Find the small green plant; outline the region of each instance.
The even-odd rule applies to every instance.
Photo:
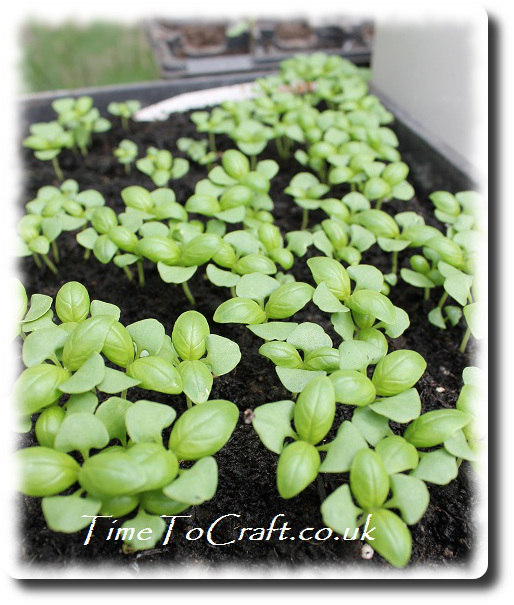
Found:
[[[217,153],[208,150],[209,144],[207,140],[197,140],[190,138],[182,137],[177,140],[177,148],[187,154],[191,160],[202,166],[206,165],[210,169],[215,161],[217,160]]]
[[[164,327],[155,319],[145,319],[125,327],[120,322],[120,309],[114,305],[90,299],[87,289],[78,282],[69,282],[60,289],[55,300],[55,311],[60,323],[55,323],[51,297],[34,294],[27,313],[26,293],[20,309],[20,332],[26,335],[21,353],[26,367],[14,385],[21,432],[30,431],[36,414],[35,431],[39,445],[17,452],[22,492],[28,496],[41,497],[43,512],[48,525],[55,532],[74,533],[91,524],[89,516],[102,515],[125,516],[137,510],[136,518],[124,525],[143,523],[155,530],[154,541],[126,539],[127,545],[136,550],[150,548],[162,535],[165,525],[159,515],[174,514],[213,498],[217,487],[217,465],[212,457],[230,438],[238,418],[237,406],[226,400],[208,400],[214,377],[231,371],[240,360],[239,347],[228,339],[212,334],[204,317],[195,311],[186,312],[176,320],[171,337],[166,335]],[[175,410],[167,405],[146,400],[130,401],[126,392],[135,386],[172,395],[184,392],[190,409],[178,418]],[[162,431],[174,424],[165,447]],[[180,461],[197,461],[191,469],[180,468]],[[78,488],[70,495],[58,495],[76,484]],[[122,370],[106,366],[104,358]],[[74,451],[80,455],[82,462],[71,456]],[[101,392],[111,396],[100,398]]]
[[[124,165],[125,172],[127,175],[130,174],[131,168],[131,164],[133,164],[138,154],[138,149],[137,144],[127,139],[123,139],[120,143],[118,147],[114,149],[113,154],[117,159],[120,164]]]
[[[51,160],[56,175],[59,180],[64,179],[63,174],[58,161],[58,157],[62,150],[72,148],[74,144],[73,136],[68,132],[57,122],[50,122],[48,123],[35,123],[30,126],[30,135],[22,141],[24,146],[34,150],[34,154],[37,159],[44,161]]]
[[[108,131],[111,127],[110,121],[101,117],[98,109],[93,106],[93,99],[87,96],[83,96],[75,99],[70,97],[62,98],[57,100],[52,103],[52,107],[58,115],[58,122],[71,133],[74,145],[80,149],[83,156],[87,155],[88,149],[91,143],[93,133],[100,133]]]
[[[167,150],[159,150],[152,146],[147,148],[146,157],[137,160],[136,165],[139,170],[150,177],[156,186],[161,187],[166,186],[170,179],[178,179],[185,175],[189,169],[189,162],[182,158],[173,158],[172,154]]]
[[[140,110],[141,106],[141,102],[137,100],[129,100],[124,102],[113,102],[109,103],[107,109],[109,113],[114,116],[119,116],[121,120],[122,127],[124,131],[129,131],[129,120]]]

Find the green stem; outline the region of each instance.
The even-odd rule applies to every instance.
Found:
[[[91,253],[91,249],[86,249],[84,255],[84,259],[85,261],[89,260]]]
[[[145,278],[143,265],[142,261],[138,261],[137,263],[137,267],[139,283],[140,287],[144,287],[145,285]]]
[[[213,132],[208,132],[208,137],[210,149],[215,153],[217,152],[215,137]]]
[[[230,287],[230,291],[232,298],[236,298],[237,296],[236,289],[235,291],[235,286],[231,286],[233,287]]]
[[[378,200],[377,200],[375,208],[376,210],[380,210],[382,206],[384,200],[383,198]]]
[[[123,266],[122,268],[126,276],[129,281],[132,281],[133,277],[131,272],[128,268],[127,266]]]
[[[301,230],[305,230],[307,227],[309,219],[309,212],[307,208],[303,208]]]
[[[53,273],[57,275],[58,271],[54,264],[46,255],[42,255],[43,260],[48,267]]]
[[[250,156],[250,163],[251,169],[252,171],[256,169],[257,159],[255,155],[251,155],[253,156]]]
[[[122,128],[124,131],[128,132],[129,129],[128,124],[128,120],[125,116],[121,116],[121,120]]]
[[[58,161],[57,157],[53,157],[52,160],[53,167],[57,177],[60,181],[64,179],[63,174]]]
[[[121,392],[121,397],[122,399],[126,399],[127,395],[127,389],[126,389]]]
[[[51,242],[51,246],[54,259],[56,263],[59,263],[60,261],[59,253],[57,244],[55,240]]]
[[[186,395],[186,401],[188,409],[191,409],[193,407],[193,403],[191,399]]]
[[[185,294],[191,305],[195,306],[196,302],[194,297],[189,288],[187,281],[182,283],[182,287]]]
[[[130,163],[125,163],[124,166],[125,173],[126,175],[130,175]]]
[[[469,326],[468,326],[465,333],[460,345],[459,349],[461,353],[464,353],[469,339],[471,334],[471,331]]]
[[[32,255],[34,259],[36,265],[40,270],[42,267],[42,265],[40,260],[37,254],[35,253],[32,254]]]
[[[425,289],[424,287],[424,300],[429,300],[430,298],[430,288],[426,287]]]
[[[398,258],[399,252],[397,251],[393,251],[392,256],[392,272],[395,276],[397,274],[398,268]]]
[[[444,292],[439,301],[437,306],[439,307],[437,308],[442,308],[448,297],[448,293],[446,292]]]

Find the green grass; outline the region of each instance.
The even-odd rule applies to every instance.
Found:
[[[21,84],[23,93],[62,89],[68,89],[154,80],[159,79],[160,75],[152,54],[149,43],[140,25],[122,25],[104,22],[98,22],[83,26],[69,22],[58,26],[51,26],[35,22],[26,24],[21,32]]]

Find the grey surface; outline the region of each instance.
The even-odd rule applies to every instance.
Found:
[[[476,88],[475,49],[472,43],[472,32],[469,24],[435,22],[401,23],[378,21],[376,25],[372,64],[373,77],[372,83],[417,123],[424,138],[440,148],[445,155],[452,154],[462,157],[468,164],[469,172],[479,172],[479,167],[473,166],[476,131],[473,126],[475,119],[474,92]]]

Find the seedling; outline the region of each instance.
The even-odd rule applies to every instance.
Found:
[[[172,154],[167,150],[159,150],[153,146],[147,147],[146,157],[137,160],[136,165],[139,170],[150,177],[156,186],[161,187],[166,186],[170,179],[178,179],[185,175],[189,169],[189,162],[182,158],[173,158]]]
[[[58,123],[60,124],[70,132],[73,138],[73,144],[77,146],[83,155],[87,155],[88,149],[91,143],[91,138],[93,133],[100,133],[108,131],[111,127],[110,121],[101,117],[98,109],[93,106],[93,99],[87,96],[83,96],[76,99],[69,97],[58,99],[52,103],[52,107],[58,115]]]
[[[209,144],[207,140],[195,140],[190,138],[182,137],[177,140],[177,148],[187,154],[191,160],[202,166],[206,165],[210,169],[212,165],[217,159],[217,153],[208,150]]]
[[[63,174],[58,161],[58,157],[62,150],[72,148],[74,144],[73,136],[68,132],[57,122],[50,122],[48,123],[38,123],[30,125],[30,135],[22,141],[24,146],[34,150],[34,154],[37,159],[44,161],[51,160],[56,175],[59,180],[63,180]]]
[[[133,118],[134,114],[141,108],[141,102],[137,100],[130,100],[123,102],[110,102],[107,108],[108,112],[114,116],[118,116],[121,118],[121,122],[123,130],[128,131],[129,129],[129,120]]]
[[[113,154],[124,167],[126,175],[130,174],[131,165],[135,160],[138,154],[138,147],[134,142],[127,139],[123,139],[120,143],[118,147],[114,150]]]

